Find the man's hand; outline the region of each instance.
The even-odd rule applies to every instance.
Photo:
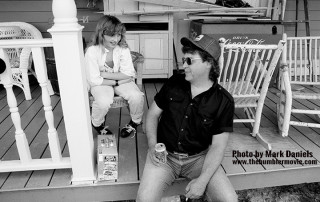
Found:
[[[197,178],[190,181],[186,188],[186,195],[185,193],[186,198],[197,199],[201,198],[203,195],[205,191],[206,187],[207,184],[203,183],[202,184],[198,178]]]
[[[160,164],[160,160],[156,157],[155,152],[155,147],[150,147],[152,148],[149,148],[148,154],[150,158],[152,163],[157,166]]]

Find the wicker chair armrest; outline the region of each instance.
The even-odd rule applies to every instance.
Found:
[[[131,51],[132,61],[135,67],[138,63],[143,63],[144,61],[144,56],[141,54],[137,52],[133,51]]]

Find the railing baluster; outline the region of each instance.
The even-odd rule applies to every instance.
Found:
[[[32,52],[38,81],[42,91],[42,99],[44,107],[46,121],[48,125],[48,136],[51,155],[53,161],[61,161],[62,157],[61,154],[61,150],[58,135],[56,130],[54,126],[54,118],[52,110],[51,101],[47,86],[48,85],[48,81],[46,69],[46,63],[44,57],[45,59],[43,48],[38,47],[36,48],[32,48]]]
[[[0,77],[1,81],[6,89],[8,106],[9,106],[13,123],[16,130],[15,133],[16,144],[21,162],[26,163],[30,161],[31,159],[31,155],[29,146],[28,141],[24,132],[21,126],[21,118],[18,110],[16,98],[12,89],[13,86],[12,75],[9,62],[8,56],[4,50],[0,48],[0,56],[5,59],[6,67],[7,67],[4,73],[2,73]]]

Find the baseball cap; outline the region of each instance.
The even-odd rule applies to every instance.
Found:
[[[186,37],[183,37],[180,42],[184,46],[194,46],[206,52],[210,55],[211,55],[217,62],[219,58],[221,53],[220,45],[219,45],[218,41],[213,38],[210,37],[210,36],[203,34],[205,35],[199,35],[193,39],[190,39]]]

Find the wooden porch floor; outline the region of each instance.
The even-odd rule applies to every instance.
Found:
[[[289,137],[283,138],[278,135],[276,113],[277,89],[271,88],[268,93],[263,111],[260,133],[273,144],[273,152],[299,151],[312,152],[312,157],[283,157],[279,156],[269,157],[263,156],[262,160],[270,160],[261,163],[249,164],[249,160],[258,160],[253,157],[246,157],[232,156],[232,151],[249,152],[265,152],[264,148],[254,138],[249,135],[249,130],[245,124],[235,124],[235,132],[231,135],[222,165],[226,173],[237,190],[273,186],[294,184],[320,181],[320,129],[299,127],[290,127]],[[99,182],[89,185],[71,185],[72,169],[15,172],[9,173],[0,173],[0,201],[105,201],[134,199],[143,170],[147,149],[147,143],[145,135],[139,126],[138,133],[134,138],[118,139],[119,165],[119,178],[117,182]],[[46,133],[47,128],[42,107],[41,92],[39,85],[33,84],[31,87],[33,100],[25,101],[23,92],[18,87],[14,88],[20,112],[22,125],[30,145],[31,153],[33,158],[45,158],[50,157]],[[1,85],[0,90],[0,160],[17,160],[18,156],[14,138],[14,130],[7,104],[5,91]],[[62,110],[59,96],[55,95],[51,97],[56,126],[60,139],[63,156],[69,156]],[[118,136],[120,128],[130,120],[128,109],[112,109],[109,113],[106,120],[112,131]],[[145,106],[145,112],[152,102],[155,94],[162,86],[162,81],[147,81],[143,84],[146,97]],[[320,108],[320,102],[303,101],[293,103],[294,106],[300,106],[311,109]],[[175,183],[174,187],[167,191],[167,195],[179,188],[183,194],[181,183],[186,185],[186,181],[182,180]],[[301,120],[311,120],[315,118],[304,115],[295,115],[292,119]],[[311,165],[303,164],[295,164],[296,160],[310,160]],[[240,117],[245,115],[240,111],[236,111],[235,116]],[[307,90],[320,92],[318,88],[311,88]],[[271,163],[278,160],[283,160],[288,162]]]

